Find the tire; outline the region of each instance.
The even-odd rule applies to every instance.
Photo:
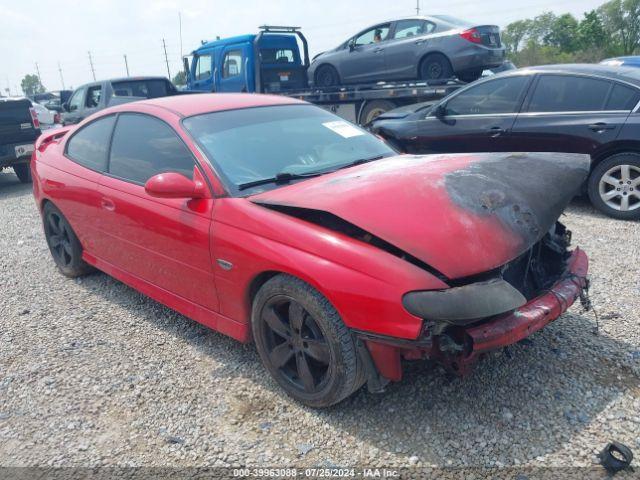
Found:
[[[470,83],[475,81],[479,79],[482,75],[482,71],[469,71],[465,72],[458,75],[458,78],[462,81],[466,83]]]
[[[383,113],[396,108],[396,105],[392,102],[385,100],[377,100],[366,103],[364,108],[360,116],[359,123],[362,125],[367,125],[371,123],[376,118]]]
[[[449,60],[445,55],[438,53],[434,53],[426,56],[420,63],[419,72],[420,79],[429,81],[430,80],[442,80],[451,78],[453,75],[453,69]]]
[[[31,183],[32,179],[30,167],[30,163],[22,163],[24,164],[13,165],[13,169],[16,175],[21,183]]]
[[[72,278],[84,275],[92,271],[92,267],[82,260],[82,247],[75,233],[62,213],[53,204],[48,202],[43,209],[43,221],[46,240],[53,258],[59,270],[66,276]]]
[[[640,219],[640,154],[629,152],[614,155],[600,162],[591,172],[588,182],[588,195],[593,205],[604,214],[617,219],[630,220]]]
[[[340,84],[340,79],[337,70],[333,66],[329,65],[323,65],[318,68],[315,74],[315,86],[323,88],[336,86]]]
[[[310,407],[323,408],[340,402],[360,388],[364,382],[364,374],[352,335],[330,302],[311,286],[292,276],[282,274],[274,277],[265,283],[255,296],[252,307],[252,331],[258,352],[265,367],[281,387],[294,399]]]

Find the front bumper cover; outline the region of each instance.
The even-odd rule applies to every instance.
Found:
[[[456,373],[462,375],[468,372],[473,365],[484,353],[513,344],[529,336],[556,319],[571,306],[587,286],[588,257],[581,249],[576,248],[568,259],[566,269],[556,282],[545,292],[513,311],[499,315],[474,325],[454,327],[453,334],[461,347],[457,351],[447,348],[442,336],[429,337],[424,335],[415,340],[403,340],[377,336],[363,332],[354,332],[366,344],[376,367],[380,375],[390,380],[397,381],[401,379],[401,358],[414,359],[431,358],[439,361]]]

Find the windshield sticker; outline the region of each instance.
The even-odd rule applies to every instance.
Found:
[[[349,123],[345,121],[333,121],[321,124],[344,138],[349,138],[364,135],[364,132]]]

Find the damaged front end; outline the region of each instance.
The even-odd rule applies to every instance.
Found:
[[[569,308],[587,287],[588,258],[579,247],[569,252],[571,233],[558,221],[543,238],[518,258],[491,272],[453,282],[451,288],[445,290],[407,293],[402,302],[409,312],[424,319],[422,334],[413,342],[395,341],[358,331],[358,336],[367,346],[374,364],[384,379],[396,381],[401,380],[401,359],[434,359],[456,374],[463,375],[486,353],[515,343],[529,336],[557,318]]]

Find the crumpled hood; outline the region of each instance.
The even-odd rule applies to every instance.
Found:
[[[544,236],[579,189],[589,173],[590,162],[588,155],[549,153],[475,153],[465,154],[413,156],[397,156],[350,168],[252,196],[250,200],[257,204],[307,209],[328,212],[395,246],[452,279],[473,275],[494,269],[518,257]]]

